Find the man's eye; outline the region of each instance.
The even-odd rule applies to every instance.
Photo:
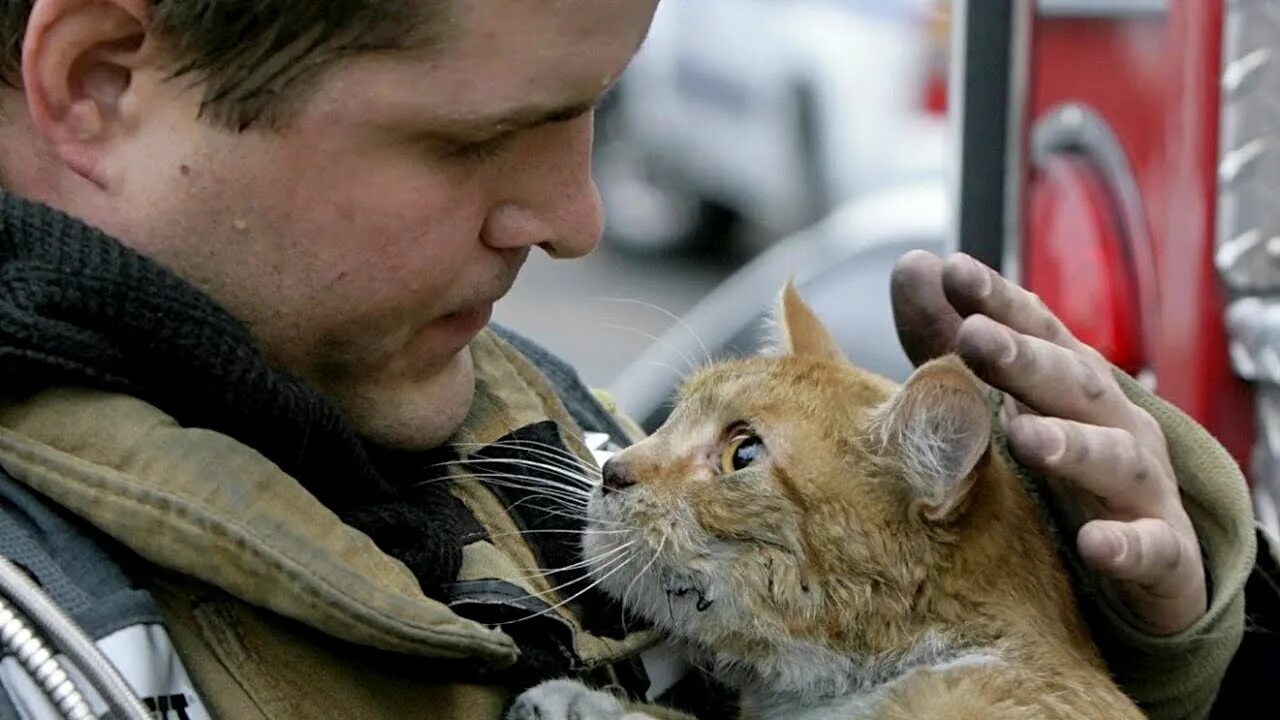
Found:
[[[482,141],[465,143],[458,143],[448,148],[446,155],[452,159],[474,162],[480,162],[496,158],[504,150],[511,137],[511,133],[505,133]]]

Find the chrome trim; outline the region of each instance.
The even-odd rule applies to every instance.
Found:
[[[1280,187],[1280,56],[1280,5],[1272,0],[1231,0],[1224,3],[1223,48],[1215,267],[1230,299],[1226,314],[1226,328],[1230,338],[1230,355],[1236,374],[1254,383],[1257,438],[1250,469],[1259,519],[1270,525],[1273,532],[1280,532],[1280,208],[1275,201],[1276,188]]]
[[[1115,193],[1127,236],[1125,249],[1133,263],[1140,304],[1143,313],[1141,345],[1146,358],[1155,357],[1151,339],[1158,324],[1159,290],[1154,274],[1144,275],[1141,268],[1156,269],[1156,262],[1140,189],[1131,165],[1121,143],[1106,120],[1089,106],[1078,103],[1068,103],[1055,108],[1044,116],[1034,129],[1032,137],[1032,162],[1037,165],[1058,154],[1072,153],[1085,157],[1098,169],[1111,192]]]
[[[1169,0],[1037,0],[1036,5],[1037,14],[1042,17],[1091,19],[1096,18],[1123,18],[1128,17],[1149,18],[1165,16],[1169,10]]]
[[[1029,87],[1031,71],[1031,49],[1034,17],[1029,3],[1015,3],[1012,17],[1007,132],[1006,184],[1004,237],[1001,273],[1014,283],[1022,283],[1021,251],[1026,227],[1025,189],[1027,169],[1032,160],[1025,154],[1029,143],[1027,130],[1032,120],[1030,116]]]
[[[1280,8],[1274,2],[1229,2],[1224,20],[1220,160],[1218,170],[1218,208],[1215,265],[1224,283],[1235,294],[1280,294],[1280,212],[1273,198],[1280,183],[1280,94]]]
[[[969,0],[953,0],[951,5],[950,40],[948,79],[948,119],[952,158],[947,172],[947,187],[950,203],[950,218],[942,251],[948,255],[958,250],[960,246],[959,234],[962,199],[961,188],[964,154],[963,130],[965,119],[965,101],[967,93],[964,80],[967,51],[967,29]]]

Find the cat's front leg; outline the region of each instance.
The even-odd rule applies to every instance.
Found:
[[[521,694],[507,714],[506,720],[653,720],[650,716],[640,713],[629,713],[615,696],[601,691],[594,690],[578,682],[569,680],[555,680],[542,683]]]

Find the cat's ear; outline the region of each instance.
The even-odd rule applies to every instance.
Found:
[[[916,494],[918,506],[929,520],[944,521],[954,516],[961,507],[976,478],[976,468],[990,447],[992,424],[991,410],[980,383],[956,356],[949,356],[925,364],[916,371],[895,396],[879,409],[875,425],[877,438],[886,459],[900,467]]]
[[[777,314],[777,343],[783,354],[812,357],[840,361],[844,361],[845,357],[839,345],[809,306],[801,299],[792,282],[788,281],[779,298]]]

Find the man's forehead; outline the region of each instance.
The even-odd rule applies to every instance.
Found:
[[[338,94],[396,124],[411,122],[462,132],[514,130],[580,116],[595,104],[631,60],[648,29],[649,14],[633,13],[628,22],[603,20],[592,23],[542,18],[523,28],[509,26],[505,20],[490,18],[476,28],[464,23],[446,45],[428,53],[385,57],[347,76]],[[612,6],[615,0],[598,0]]]
[[[477,124],[520,126],[580,114],[598,99],[628,64],[648,32],[657,0],[470,0],[448,48],[429,62],[431,67],[456,80],[447,94],[456,99],[454,115]],[[483,100],[472,107],[466,101],[473,97]]]

